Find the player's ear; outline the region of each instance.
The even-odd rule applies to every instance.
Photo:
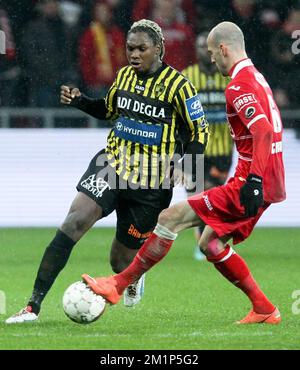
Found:
[[[223,57],[227,56],[227,49],[226,45],[225,45],[221,43],[219,47],[220,48],[220,52]]]
[[[158,55],[160,58],[162,60],[164,56],[165,52],[165,48],[164,44],[160,45],[159,46],[159,51]]]
[[[156,56],[159,56],[161,52],[161,47],[162,46],[158,45],[156,47]]]

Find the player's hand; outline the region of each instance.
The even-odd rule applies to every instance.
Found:
[[[246,183],[241,187],[240,192],[240,200],[241,206],[244,206],[245,210],[245,217],[251,217],[256,216],[260,207],[264,204],[263,195],[263,185],[261,177],[254,174],[249,174],[246,180]]]
[[[75,97],[80,97],[81,95],[81,93],[79,89],[78,88],[74,88],[63,85],[61,87],[60,97],[60,101],[63,105],[64,104],[70,105]]]

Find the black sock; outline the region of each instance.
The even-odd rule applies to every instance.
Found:
[[[32,295],[28,303],[28,305],[32,307],[32,312],[38,314],[40,310],[41,303],[50,289],[53,283],[60,272],[66,264],[73,248],[76,243],[70,238],[60,230],[58,230],[55,237],[45,251],[37,274]]]

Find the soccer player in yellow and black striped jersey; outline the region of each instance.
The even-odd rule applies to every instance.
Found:
[[[8,320],[9,323],[33,321],[37,319],[42,301],[49,290],[57,275],[65,265],[74,245],[95,222],[116,210],[117,214],[117,228],[111,251],[111,265],[114,272],[118,273],[127,267],[140,247],[150,234],[156,224],[160,212],[169,206],[172,194],[172,188],[166,189],[160,186],[168,172],[166,158],[172,159],[178,149],[178,144],[183,144],[185,153],[194,155],[203,153],[208,139],[208,129],[199,97],[195,88],[184,76],[162,61],[164,50],[164,41],[161,29],[156,23],[148,20],[142,20],[133,24],[127,35],[126,51],[129,64],[117,73],[116,78],[105,99],[91,99],[85,96],[76,88],[61,86],[61,102],[74,106],[100,119],[109,119],[113,121],[113,127],[108,137],[106,148],[95,156],[77,186],[78,193],[65,220],[45,252],[35,281],[33,293],[26,308]],[[140,299],[143,288],[143,279],[128,288],[125,294],[125,304],[129,306],[136,304]],[[118,181],[114,184],[110,181],[113,173]],[[130,185],[141,185],[135,191]]]
[[[158,168],[158,160],[167,156],[172,158],[179,144],[179,139],[184,140],[185,132],[189,133],[184,143],[187,152],[192,153],[196,144],[199,154],[207,141],[208,128],[204,116],[203,110],[198,111],[191,108],[199,99],[195,89],[180,73],[164,63],[154,72],[149,75],[138,74],[139,64],[133,60],[132,65],[124,67],[118,74],[115,82],[108,92],[106,99],[106,118],[117,116],[115,127],[110,132],[107,143],[106,152],[112,166],[116,168],[117,174],[123,179],[135,183],[140,182],[141,186],[148,186],[152,188],[163,181],[165,174],[163,170],[164,163]],[[143,163],[142,173],[139,164],[139,158]],[[132,48],[129,43],[128,48]]]
[[[207,119],[210,124],[210,139],[205,149],[204,164],[204,186],[205,190],[225,183],[232,161],[232,154],[233,142],[228,127],[225,108],[225,98],[224,91],[231,78],[224,77],[211,62],[206,43],[208,32],[202,32],[196,39],[196,48],[198,63],[187,67],[182,72],[192,83],[196,88],[203,106]],[[195,258],[200,259],[204,258],[197,245],[195,253]],[[202,230],[196,230],[196,238],[199,239]]]

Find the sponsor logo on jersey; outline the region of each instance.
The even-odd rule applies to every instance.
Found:
[[[237,112],[239,112],[246,106],[250,104],[257,103],[257,101],[253,93],[245,93],[247,94],[243,94],[234,99],[233,104]]]
[[[103,194],[106,189],[111,189],[111,188],[107,182],[102,178],[97,178],[96,174],[92,174],[94,175],[91,175],[80,183],[81,186],[90,192],[97,198],[102,197]]]
[[[240,86],[237,86],[233,85],[228,88],[229,89],[233,89],[231,90],[239,91],[240,90]]]
[[[248,120],[249,119],[254,115],[256,111],[255,107],[251,106],[247,108],[245,112],[245,116]]]
[[[150,236],[152,232],[141,233],[138,229],[137,230],[133,224],[131,224],[128,230],[128,234],[133,236],[134,237],[140,239],[146,239]]]
[[[133,100],[132,98],[122,97],[119,96],[117,99],[117,107],[120,108],[130,110],[133,112],[135,112],[146,115],[147,116],[157,118],[166,118],[165,109],[166,108],[159,108],[150,104],[147,104],[143,102],[141,102],[137,100]]]
[[[189,114],[189,116],[192,121],[204,117],[204,113],[200,98],[199,94],[190,98],[185,101],[186,107]]]
[[[147,124],[128,119],[124,117],[121,117],[116,121],[114,131],[115,135],[123,139],[142,144],[147,145],[161,145],[162,130],[162,126],[151,124]]]
[[[135,88],[137,91],[141,91],[141,92],[145,91],[145,87],[144,86],[136,85]]]
[[[278,141],[280,142],[273,142],[271,148],[271,154],[274,154],[279,153],[283,151],[282,141]]]
[[[208,197],[208,195],[204,195],[203,198],[205,203],[207,207],[210,211],[213,211],[213,208]]]

